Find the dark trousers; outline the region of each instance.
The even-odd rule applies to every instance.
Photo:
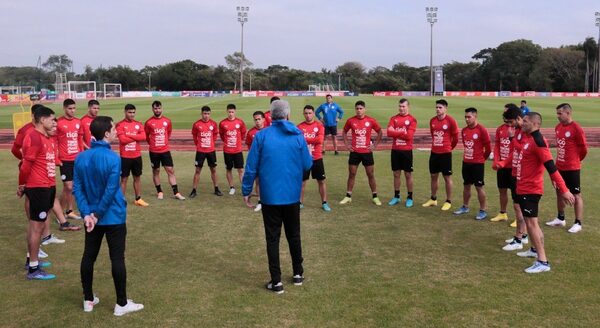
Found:
[[[265,230],[266,244],[271,279],[273,283],[277,283],[281,281],[281,274],[279,254],[279,244],[282,224],[283,224],[292,260],[293,272],[294,275],[303,275],[303,269],[302,265],[303,261],[302,252],[300,230],[300,211],[299,204],[287,205],[270,205],[262,204],[262,212]]]
[[[94,264],[98,256],[104,235],[106,235],[112,267],[112,275],[116,291],[117,301],[115,302],[121,306],[127,305],[126,284],[126,269],[124,256],[126,243],[126,235],[127,233],[126,224],[118,225],[96,225],[94,229],[90,232],[85,232],[85,246],[80,268],[81,279],[85,300],[92,301],[94,297],[93,290],[93,280]]]

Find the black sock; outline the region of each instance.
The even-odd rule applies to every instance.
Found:
[[[322,201],[322,205],[327,204],[327,201]]]
[[[521,243],[521,239],[515,236],[514,239],[514,241],[520,244]]]
[[[577,224],[582,225],[580,219],[575,219],[575,224]]]
[[[51,238],[51,234],[50,234],[46,236],[41,239],[41,242],[43,242],[50,239]]]
[[[408,192],[407,197],[407,199],[412,199],[413,195],[413,192]]]
[[[377,198],[378,197],[376,192],[374,193],[372,193],[372,198]]]
[[[235,189],[235,187],[234,186],[230,186],[230,189]]]
[[[400,192],[399,190],[395,190],[394,193],[394,198],[400,198]]]
[[[178,188],[177,184],[173,185],[172,186],[173,194],[176,194],[180,192],[178,192]]]
[[[451,200],[448,200],[448,199],[444,202],[451,203]]]
[[[217,186],[215,186],[214,189],[215,192],[219,191],[219,187]]]
[[[505,211],[500,211],[501,214],[505,214],[507,212]]]
[[[560,214],[560,212],[557,216],[558,219],[562,221],[566,220],[565,219],[565,217],[564,213]]]
[[[545,265],[548,265],[550,263],[547,261],[538,261],[541,263]]]
[[[433,201],[437,200],[437,196],[433,196],[432,194],[431,199],[431,200],[435,200]]]
[[[193,188],[191,192],[192,194],[197,193],[197,192],[196,188]]]
[[[353,195],[349,192],[347,192],[346,195],[346,197],[351,198],[352,196]]]
[[[531,249],[531,251],[537,253],[537,252],[536,248],[532,246]]]
[[[66,210],[66,212],[65,212],[67,215],[71,213],[72,212],[74,211],[70,210]]]
[[[135,199],[136,201],[140,199],[141,199],[141,195],[140,197],[139,195],[135,197]]]
[[[157,193],[159,193],[163,192],[160,184],[155,186]]]
[[[527,238],[529,236],[526,234],[522,234],[522,238],[521,239]]]

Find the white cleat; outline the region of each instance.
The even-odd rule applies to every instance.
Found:
[[[114,310],[114,315],[116,316],[120,316],[124,315],[128,313],[135,312],[143,309],[145,305],[141,304],[135,303],[130,299],[128,299],[126,305],[124,306],[120,306],[116,303]]]

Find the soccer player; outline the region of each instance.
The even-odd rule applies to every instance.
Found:
[[[257,132],[263,129],[266,122],[266,114],[261,111],[257,111],[253,113],[253,119],[255,126],[249,130],[246,136],[245,143],[249,152],[255,136],[256,136]],[[261,211],[262,207],[260,196],[260,186],[259,179],[255,179],[255,189],[258,196],[258,202],[254,209],[255,212]],[[279,100],[278,96],[271,98],[271,103],[276,100]],[[272,99],[276,97],[278,99]],[[270,116],[270,109],[269,114]]]
[[[358,165],[362,163],[368,178],[368,182],[372,193],[372,202],[380,207],[381,203],[377,195],[377,189],[374,171],[374,164],[373,151],[376,149],[382,138],[382,129],[375,119],[365,115],[366,109],[365,101],[360,100],[355,103],[355,109],[356,115],[348,119],[345,124],[343,130],[343,138],[346,148],[350,150],[349,161],[348,159],[349,169],[349,173],[347,183],[347,192],[345,197],[339,203],[343,205],[352,202],[352,191],[354,186]],[[373,131],[377,132],[376,142],[372,143],[371,136]],[[351,141],[349,144],[347,136],[349,130],[351,133]]]
[[[342,108],[338,104],[333,102],[332,96],[329,93],[326,97],[326,102],[322,104],[317,108],[315,113],[318,120],[322,122],[325,127],[325,136],[331,135],[334,152],[335,155],[338,155],[337,140],[337,127],[338,121],[342,119],[344,112]],[[323,154],[325,151],[325,143],[323,143]]]
[[[300,202],[301,209],[303,207],[306,182],[311,174],[313,179],[317,180],[319,192],[321,197],[322,205],[322,209],[327,212],[332,211],[327,201],[326,179],[323,158],[322,150],[324,138],[324,127],[319,121],[315,120],[315,116],[314,107],[310,105],[306,105],[303,110],[305,121],[299,124],[298,128],[302,131],[313,159],[313,163],[310,171],[304,172],[303,179]]]
[[[150,205],[141,198],[141,178],[143,165],[140,142],[146,140],[146,135],[142,122],[135,120],[136,108],[133,104],[126,104],[124,108],[125,118],[116,125],[117,136],[119,141],[119,148],[121,160],[121,187],[123,194],[125,194],[129,175],[133,174],[133,185],[135,197],[134,205],[144,207]]]
[[[245,124],[242,120],[236,117],[236,106],[233,104],[227,104],[227,117],[219,123],[219,132],[220,136],[223,141],[223,145],[224,159],[226,167],[226,177],[229,184],[229,195],[235,195],[235,189],[233,181],[232,169],[235,167],[238,172],[238,176],[241,184],[243,175],[244,161],[242,150],[242,142],[245,138],[247,132]]]
[[[491,153],[491,147],[490,138],[486,128],[478,122],[478,113],[476,108],[470,107],[465,110],[465,118],[466,126],[462,130],[462,140],[464,147],[462,169],[463,183],[464,187],[463,192],[463,205],[453,213],[456,215],[461,215],[469,212],[469,203],[471,196],[471,188],[474,184],[476,190],[480,207],[478,214],[474,217],[477,221],[487,218],[487,211],[486,194],[484,188],[484,163]]]
[[[84,296],[83,305],[84,312],[92,312],[94,307],[101,300],[93,294],[93,280],[94,266],[102,244],[102,239],[106,236],[111,261],[112,273],[117,299],[114,309],[114,315],[119,316],[136,311],[142,310],[144,306],[127,299],[125,255],[127,229],[126,224],[127,203],[120,187],[121,160],[111,149],[110,142],[116,138],[116,130],[112,118],[105,116],[98,116],[91,122],[90,129],[93,138],[90,150],[84,152],[75,160],[75,168],[74,191],[78,205],[83,215],[86,228],[84,250],[80,267],[80,273]]]
[[[527,105],[527,104],[526,100],[521,100],[520,104],[520,108],[523,114],[523,115],[527,115],[530,111],[530,109]]]
[[[84,145],[84,149],[89,149],[91,144],[91,140],[92,136],[90,132],[90,127],[89,129],[91,123],[98,114],[100,107],[100,105],[98,101],[94,99],[88,101],[88,111],[85,116],[81,117],[81,129],[80,133],[82,134],[83,138]]]
[[[272,121],[271,117],[271,113],[270,109],[265,112],[264,113],[264,127],[266,127],[270,126]],[[280,100],[280,98],[276,96],[270,98],[270,104],[277,100]]]
[[[223,193],[219,190],[216,170],[217,162],[215,148],[215,143],[217,139],[218,131],[218,127],[216,122],[210,118],[211,110],[210,106],[203,106],[201,109],[201,118],[193,124],[191,131],[196,148],[195,165],[195,173],[193,179],[193,188],[189,196],[191,198],[196,198],[200,175],[205,159],[210,169],[214,190],[214,194],[218,196],[223,196]]]
[[[144,127],[147,141],[149,145],[149,153],[153,174],[153,180],[157,193],[157,199],[162,200],[164,196],[160,181],[160,169],[161,163],[167,173],[169,184],[171,185],[175,200],[185,200],[185,198],[178,190],[172,157],[170,152],[169,141],[172,131],[172,125],[171,120],[163,116],[162,102],[155,100],[152,105],[153,116],[146,121]]]
[[[409,208],[413,206],[413,179],[412,175],[413,169],[413,140],[417,125],[417,121],[410,113],[410,102],[403,97],[399,102],[398,114],[390,118],[387,129],[387,135],[392,138],[391,163],[394,179],[394,197],[389,201],[388,205],[392,206],[398,204],[401,200],[400,194],[401,178],[402,170],[404,174],[406,180],[407,196],[405,206]]]
[[[544,236],[538,222],[538,206],[544,190],[543,172],[544,168],[548,171],[554,186],[558,189],[565,204],[572,205],[575,200],[573,194],[569,191],[555,165],[546,141],[539,131],[542,121],[542,116],[534,111],[524,116],[522,129],[524,133],[520,142],[521,150],[517,164],[517,183],[516,188],[518,201],[528,230],[532,245],[530,250],[516,254],[522,257],[537,257],[536,261],[529,267],[523,270],[527,273],[537,273],[550,271],[551,267],[546,256],[544,244]]]
[[[441,99],[436,101],[436,115],[430,121],[430,131],[432,138],[431,154],[429,160],[429,168],[431,179],[431,198],[421,206],[426,207],[437,206],[438,177],[441,172],[445,181],[446,200],[440,210],[446,211],[451,208],[451,200],[453,184],[452,177],[452,151],[458,143],[458,138],[459,130],[456,120],[447,114],[448,104],[446,100]]]
[[[580,177],[581,163],[587,155],[587,144],[585,134],[579,124],[572,119],[572,107],[567,103],[561,103],[556,108],[557,118],[559,122],[555,128],[557,147],[556,165],[561,175],[570,191],[575,197],[574,209],[575,213],[575,222],[568,232],[572,233],[576,233],[582,230],[582,221],[584,206],[580,185]],[[561,196],[557,194],[557,217],[546,223],[548,226],[565,227],[565,205]]]
[[[56,190],[55,184],[56,166],[56,147],[52,135],[56,129],[57,123],[52,110],[43,106],[36,109],[34,113],[34,129],[24,136],[22,151],[23,159],[19,171],[17,197],[25,195],[29,201],[27,240],[28,250],[26,264],[28,270],[27,279],[46,280],[54,279],[56,275],[45,272],[42,268],[50,266],[51,262],[39,261],[38,256],[42,236],[50,210],[53,206]]]
[[[78,154],[84,150],[83,136],[81,128],[81,120],[75,117],[76,105],[74,99],[65,99],[63,102],[64,115],[59,118],[57,124],[57,130],[56,139],[59,151],[59,160],[61,179],[63,182],[63,189],[60,198],[61,207],[66,210],[66,217],[72,219],[80,219],[82,218],[73,211],[75,201],[72,194],[73,188],[73,169],[74,161]]]
[[[514,128],[505,117],[503,119],[504,123],[497,128],[495,134],[494,150],[493,151],[494,157],[492,167],[496,171],[497,183],[499,194],[500,211],[496,216],[490,219],[491,222],[508,221],[507,209],[508,201],[508,189],[510,188],[511,182],[512,163],[506,161],[511,156],[511,141],[514,136]],[[505,114],[510,109],[519,109],[515,104],[509,103],[504,106],[503,118]],[[505,164],[502,168],[499,168],[499,163],[501,162]]]

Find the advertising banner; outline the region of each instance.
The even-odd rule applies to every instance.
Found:
[[[182,91],[182,97],[209,97],[212,95],[212,91]]]

